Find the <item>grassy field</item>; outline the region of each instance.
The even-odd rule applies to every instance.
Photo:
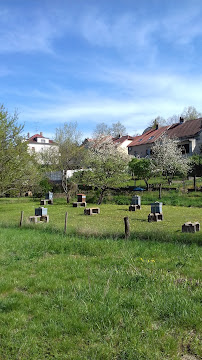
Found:
[[[145,201],[141,211],[129,212],[127,205],[114,205],[104,204],[100,206],[101,214],[93,216],[83,216],[83,208],[74,208],[70,205],[66,205],[63,199],[56,199],[53,206],[48,206],[49,224],[30,225],[27,218],[34,213],[34,209],[39,206],[39,200],[23,199],[0,199],[0,267],[1,271],[0,292],[0,359],[5,360],[31,359],[36,360],[52,359],[139,360],[145,359],[170,360],[197,360],[201,359],[200,346],[200,302],[201,296],[200,279],[201,231],[194,234],[181,234],[181,226],[186,221],[199,221],[202,225],[202,210],[198,207],[182,207],[166,205],[163,207],[164,221],[157,223],[147,223],[147,217],[151,208]],[[124,219],[125,215],[129,217],[131,233],[130,240],[124,241]],[[68,212],[67,235],[63,234],[65,211]],[[19,229],[20,212],[24,210],[24,220],[23,227]]]

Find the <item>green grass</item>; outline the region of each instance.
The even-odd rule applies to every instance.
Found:
[[[157,186],[161,183],[163,187],[168,187],[166,188],[172,187],[170,188],[174,187],[178,189],[188,188],[192,188],[194,187],[194,183],[193,178],[187,179],[184,182],[182,178],[175,176],[172,181],[172,184],[170,185],[169,186],[168,181],[166,178],[162,177],[154,177],[150,179],[149,180],[148,182],[150,185]],[[135,185],[136,183],[136,186],[144,187],[146,186],[144,180],[136,180]],[[200,188],[202,185],[202,177],[197,177],[196,180],[196,186]],[[134,179],[133,181],[132,179],[127,182],[124,183],[123,186],[134,186]]]
[[[201,222],[201,209],[164,206],[163,210],[165,221],[157,223],[147,223],[147,216],[150,211],[150,205],[143,205],[141,211],[129,212],[127,205],[100,205],[101,214],[97,216],[83,216],[83,208],[74,208],[70,205],[66,205],[62,199],[55,200],[55,205],[47,207],[50,218],[50,224],[29,225],[27,217],[34,214],[34,209],[40,202],[21,199],[0,199],[0,267],[1,271],[0,286],[0,359],[5,360],[25,359],[42,360],[48,359],[131,360],[175,360],[182,359],[182,355],[190,355],[194,359],[200,359],[200,248],[201,232],[193,234],[181,234],[181,224],[188,220]],[[124,240],[123,216],[129,216],[132,237],[128,241]],[[65,211],[68,211],[68,222],[67,235],[63,234]],[[25,211],[23,228],[18,227],[21,209]]]

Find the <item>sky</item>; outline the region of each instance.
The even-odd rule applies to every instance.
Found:
[[[40,132],[45,136],[54,138],[56,128],[62,127],[65,122],[76,122],[83,138],[91,137],[97,124],[104,122],[109,126],[119,121],[125,126],[129,135],[140,133],[146,128],[151,120],[159,116],[167,118],[173,115],[180,115],[185,107],[192,106],[202,113],[202,0],[0,0],[0,101],[11,115],[17,110],[19,124],[24,124],[24,133],[30,132],[30,136]]]

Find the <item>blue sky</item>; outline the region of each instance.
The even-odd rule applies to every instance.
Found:
[[[175,114],[180,114],[186,106],[195,106],[198,111],[202,112],[202,0],[50,0],[0,0],[0,100],[11,114],[17,108],[20,123],[25,123],[25,131],[31,134],[42,131],[45,136],[53,137],[56,128],[70,121],[76,122],[84,137],[91,136],[97,123],[104,122],[109,125],[119,121],[126,127],[128,134],[140,133],[145,129],[150,121],[159,115],[167,118]]]

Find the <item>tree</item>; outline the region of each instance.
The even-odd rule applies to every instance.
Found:
[[[163,136],[162,138],[156,141],[152,148],[152,169],[154,173],[159,173],[167,178],[170,185],[175,174],[180,174],[186,176],[190,168],[189,162],[187,158],[182,155],[181,147],[178,147],[178,141],[174,139],[170,139],[168,136]]]
[[[93,142],[88,150],[88,170],[83,171],[80,175],[80,181],[85,184],[87,183],[93,187],[97,187],[100,191],[99,199],[98,200],[98,204],[102,203],[104,195],[107,189],[118,186],[129,177],[127,172],[129,157],[125,152],[118,149],[111,139],[105,138],[98,138]]]
[[[166,121],[166,124],[169,125],[176,124],[174,123],[179,123],[180,119],[180,116],[178,115],[174,115],[170,116]]]
[[[202,116],[202,114],[196,110],[196,108],[192,106],[188,106],[187,108],[185,107],[181,115],[182,118],[186,121],[187,121],[199,118]]]
[[[111,135],[111,130],[109,126],[103,122],[98,124],[97,124],[93,133],[93,138],[96,138],[104,136]]]
[[[147,158],[143,158],[139,159],[137,158],[133,158],[129,163],[129,169],[132,175],[133,176],[139,178],[137,179],[142,179],[146,182],[145,183],[148,191],[149,185],[148,180],[151,178],[152,174],[151,160]]]
[[[24,140],[21,134],[23,130],[23,125],[18,125],[18,116],[16,111],[13,116],[9,115],[4,106],[2,104],[0,107],[0,196],[5,196],[5,194],[16,194],[19,192],[30,190],[40,180],[37,174],[37,165],[33,156],[28,153],[28,149],[27,144]]]
[[[105,123],[104,122],[97,124],[95,129],[93,133],[93,138],[97,138],[110,135],[113,137],[116,137],[126,135],[126,129],[124,125],[119,121],[117,123],[113,123],[111,127],[109,126]]]
[[[152,119],[149,123],[147,128],[145,129],[143,133],[144,133],[152,128],[156,128],[157,124],[160,128],[161,127],[166,125],[166,121],[162,116],[158,116],[154,119]]]
[[[116,137],[126,135],[126,129],[124,125],[120,123],[122,122],[118,121],[119,122],[115,123],[112,124],[110,132],[113,137]]]
[[[81,134],[77,128],[77,123],[66,123],[61,127],[56,129],[55,141],[58,146],[58,150],[55,154],[55,158],[54,165],[55,169],[61,170],[62,174],[62,185],[63,189],[67,196],[67,202],[69,202],[72,191],[73,185],[71,180],[67,178],[67,170],[71,170],[80,169],[84,166],[86,150],[85,148],[80,146],[80,142]]]

